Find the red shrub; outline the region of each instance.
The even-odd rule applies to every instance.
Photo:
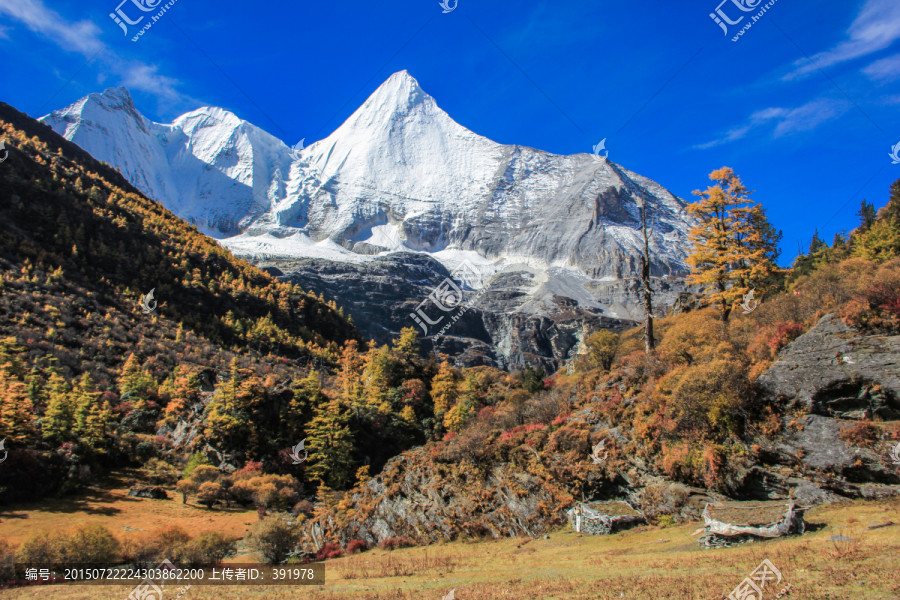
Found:
[[[456,432],[449,432],[444,435],[443,440],[443,441],[447,441],[451,440],[459,434]]]
[[[499,439],[505,441],[510,439],[519,433],[529,433],[541,430],[545,428],[545,424],[527,424],[513,428],[502,433]]]
[[[771,351],[771,356],[774,358],[780,350],[803,333],[803,328],[802,324],[794,322],[783,322],[777,324],[775,332],[766,342]]]
[[[315,556],[315,559],[319,561],[329,559],[337,558],[342,555],[342,551],[340,545],[335,543],[325,543]]]
[[[249,461],[240,469],[235,472],[232,476],[233,480],[247,479],[263,475],[263,467],[261,462],[257,461]]]
[[[351,540],[347,546],[347,554],[353,554],[367,550],[368,548],[367,544],[361,540]]]
[[[552,426],[557,426],[562,425],[566,423],[571,414],[572,413],[565,413],[567,414],[557,416],[551,423]]]
[[[477,413],[477,419],[482,421],[490,419],[494,415],[496,411],[496,407],[491,406],[487,406],[480,409]]]

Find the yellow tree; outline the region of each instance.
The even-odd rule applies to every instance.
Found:
[[[49,392],[49,400],[44,416],[41,420],[42,434],[45,439],[57,442],[69,441],[72,437],[74,424],[74,405],[69,385],[58,372],[52,371],[48,382]]]
[[[351,405],[358,402],[362,394],[362,380],[363,360],[358,351],[358,343],[354,340],[350,340],[343,347],[339,361],[340,371],[338,375],[338,379],[341,399]]]
[[[709,178],[715,183],[704,191],[697,190],[692,193],[702,199],[686,208],[698,221],[689,234],[694,249],[687,259],[692,268],[688,282],[702,287],[708,294],[706,302],[718,308],[724,329],[733,307],[758,284],[763,292],[777,285],[781,271],[774,262],[778,255],[777,245],[781,235],[769,223],[762,208],[750,200],[750,192],[730,167],[724,167],[710,173]]]
[[[18,443],[25,443],[33,437],[34,431],[32,424],[33,412],[33,406],[27,395],[26,384],[13,374],[13,365],[8,362],[0,367],[0,428],[2,436]]]
[[[394,350],[408,360],[419,356],[420,346],[416,329],[412,327],[406,327],[401,330],[399,338],[394,341]]]
[[[446,360],[441,363],[437,374],[432,381],[431,395],[434,402],[434,411],[436,417],[444,414],[456,403],[459,393],[457,378],[455,371]]]

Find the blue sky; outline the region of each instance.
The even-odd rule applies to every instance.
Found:
[[[900,140],[900,3],[896,0],[778,0],[735,42],[731,39],[769,0],[726,0],[720,10],[730,20],[744,19],[724,32],[710,17],[720,0],[559,2],[460,0],[454,11],[444,14],[437,0],[382,2],[347,1],[262,3],[179,0],[135,43],[130,39],[144,23],[129,27],[128,37],[109,16],[120,0],[0,0],[0,99],[37,118],[105,87],[126,85],[142,114],[163,122],[203,104],[224,107],[292,145],[304,137],[307,145],[330,134],[392,73],[406,68],[457,122],[497,142],[530,146],[561,154],[587,152],[604,137],[611,160],[655,180],[683,198],[708,185],[707,173],[725,164],[735,169],[784,233],[782,262],[789,262],[817,228],[829,242],[835,232],[855,227],[858,204],[864,197],[881,207],[900,170],[887,155]],[[132,20],[143,14],[128,0],[121,8]]]

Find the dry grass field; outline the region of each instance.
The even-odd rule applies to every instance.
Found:
[[[194,535],[211,529],[242,538],[257,519],[256,511],[239,508],[209,510],[198,505],[182,504],[180,494],[169,493],[169,500],[156,500],[128,497],[125,480],[129,473],[124,472],[117,476],[111,476],[95,487],[61,499],[49,499],[34,503],[0,507],[0,537],[14,547],[38,531],[68,529],[80,525],[98,523],[106,527],[121,540],[132,538],[139,539],[145,532],[171,525],[177,525]]]
[[[815,508],[806,517],[814,530],[798,537],[712,550],[701,550],[692,534],[700,523],[685,524],[665,529],[644,527],[606,537],[580,536],[564,529],[541,539],[522,538],[470,543],[461,542],[389,552],[378,550],[326,562],[326,585],[315,587],[194,587],[180,597],[185,600],[305,599],[312,600],[440,600],[453,588],[459,600],[553,599],[608,600],[618,599],[722,600],[766,558],[783,573],[781,584],[767,587],[763,597],[768,600],[790,583],[791,591],[784,597],[808,600],[840,600],[852,598],[871,600],[895,600],[900,597],[900,525],[866,529],[893,520],[900,522],[900,501],[854,502]],[[44,586],[0,591],[0,599],[125,600],[132,589],[124,586],[82,587]],[[150,525],[153,519],[189,519],[178,503],[166,503],[143,522]],[[109,527],[124,521],[122,512],[101,517]],[[31,511],[33,522],[50,522]],[[829,541],[838,534],[853,541]],[[165,600],[174,600],[177,590],[166,593]],[[210,524],[198,517],[198,527]],[[228,514],[218,515],[227,524]]]

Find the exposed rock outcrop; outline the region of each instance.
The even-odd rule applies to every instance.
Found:
[[[811,329],[782,350],[777,362],[757,380],[771,399],[802,407],[814,414],[852,419],[877,418],[884,420],[900,420],[900,336],[862,335],[853,331],[835,315],[826,315]]]

